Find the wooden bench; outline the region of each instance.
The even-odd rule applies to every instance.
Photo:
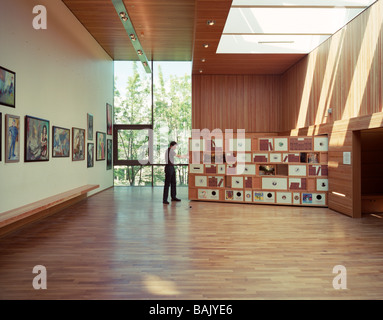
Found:
[[[25,225],[47,216],[63,210],[63,209],[81,201],[87,197],[87,193],[100,187],[97,185],[86,185],[84,186],[67,191],[24,206],[15,209],[0,213],[0,236],[7,234]]]

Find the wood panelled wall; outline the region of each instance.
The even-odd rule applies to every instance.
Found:
[[[383,47],[383,0],[379,1],[361,14],[328,40],[282,75],[282,96],[283,106],[280,127],[282,131],[337,121],[374,113],[382,111],[382,104],[383,100],[382,87],[383,65],[382,61]],[[330,107],[333,112],[329,117],[327,112]]]
[[[332,37],[282,75],[282,112],[280,125],[281,131],[305,135],[310,131],[314,134],[318,132],[329,134],[329,207],[350,216],[359,217],[361,209],[360,143],[357,131],[372,128],[382,127],[383,78],[383,0],[379,0]],[[352,165],[343,165],[343,154],[346,150],[352,152]],[[328,114],[328,108],[332,108],[332,115]],[[344,197],[333,193],[334,192],[345,195]]]
[[[383,11],[383,0],[379,0],[328,40],[283,74],[278,76],[240,75],[236,76],[220,75],[193,75],[193,128],[219,128],[246,129],[246,132],[278,132],[283,135],[306,135],[329,134],[329,207],[352,217],[360,217],[360,208],[361,178],[357,173],[360,168],[360,137],[355,131],[371,128],[378,128],[383,126]],[[343,154],[347,151],[352,152],[352,165],[343,165]],[[328,114],[328,108],[332,108],[332,115]],[[342,194],[340,196],[331,192]]]
[[[192,99],[193,103],[192,112],[192,127],[196,129],[202,129],[206,128],[212,130],[218,128],[223,129],[244,129],[248,132],[274,132],[278,131],[280,116],[281,97],[279,93],[281,88],[281,81],[280,76],[266,75],[193,75],[192,84]]]

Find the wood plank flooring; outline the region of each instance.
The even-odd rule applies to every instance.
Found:
[[[184,201],[165,206],[161,203],[162,188],[116,188],[96,195],[73,206],[0,239],[0,299],[383,299],[383,216],[368,215],[361,219],[352,219],[324,208],[307,208],[192,202],[187,202],[187,188],[178,188],[178,194]],[[35,265],[44,265],[47,269],[47,290],[34,290],[32,286],[33,275],[32,270]],[[344,265],[347,269],[347,290],[334,290],[332,284],[334,276],[332,270],[335,265]]]

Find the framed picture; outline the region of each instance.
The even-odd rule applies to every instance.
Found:
[[[88,113],[87,116],[87,139],[92,141],[93,139],[93,115]]]
[[[107,170],[113,169],[112,168],[112,155],[113,151],[112,146],[112,141],[113,140],[109,139],[107,141]]]
[[[5,163],[14,163],[20,161],[20,118],[21,117],[7,114],[5,117]]]
[[[80,161],[85,160],[85,129],[81,129],[72,127],[72,160],[75,161]]]
[[[70,155],[70,129],[63,128],[55,126],[53,126],[52,129],[52,157],[58,158],[69,157]]]
[[[16,83],[16,76],[15,72],[9,70],[2,67],[0,67],[0,104],[10,107],[16,108],[15,107]]]
[[[24,145],[25,149],[24,158],[25,162],[49,161],[49,142],[50,122],[47,120],[37,118],[29,116],[25,116],[25,141]]]
[[[2,113],[0,113],[0,162],[2,159]]]
[[[107,102],[106,106],[106,110],[107,114],[106,113],[107,121],[107,133],[108,135],[112,135],[113,131],[113,107],[109,104]]]
[[[106,138],[106,134],[101,132],[96,132],[96,161],[105,160]]]
[[[87,168],[95,167],[94,166],[94,143],[88,143],[87,146]]]

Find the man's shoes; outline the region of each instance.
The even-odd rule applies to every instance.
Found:
[[[169,202],[167,201],[163,201],[163,204],[169,204]]]
[[[173,199],[171,200],[173,201],[181,201],[181,199],[175,198]]]

